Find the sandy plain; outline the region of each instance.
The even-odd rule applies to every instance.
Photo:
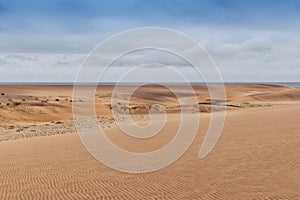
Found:
[[[81,142],[76,132],[73,121],[72,108],[73,101],[82,101],[78,99],[72,99],[72,86],[52,85],[0,85],[0,199],[300,199],[300,125],[299,121],[300,107],[300,89],[281,86],[258,84],[240,84],[238,85],[226,85],[226,93],[227,97],[225,102],[214,102],[210,97],[206,87],[199,85],[193,85],[199,103],[195,105],[184,105],[183,112],[200,113],[201,121],[195,140],[183,156],[170,166],[156,172],[135,174],[119,172],[104,165],[91,156]],[[178,100],[167,88],[156,85],[147,85],[134,92],[128,107],[120,103],[116,109],[121,112],[127,109],[137,123],[147,124],[149,119],[148,115],[151,105],[162,104],[168,116],[166,126],[158,135],[148,140],[136,139],[122,133],[116,124],[112,115],[111,94],[113,86],[99,86],[95,96],[97,117],[107,136],[117,145],[126,150],[136,152],[146,152],[158,149],[169,142],[178,128],[180,112]],[[203,159],[198,159],[198,153],[209,123],[211,110],[214,106],[221,106],[227,110],[223,132],[218,142],[210,154]],[[191,95],[178,85],[180,97],[188,99]],[[156,110],[158,116],[161,111],[159,106]]]

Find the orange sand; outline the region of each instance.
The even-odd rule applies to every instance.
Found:
[[[228,109],[224,129],[218,143],[210,154],[205,159],[198,159],[198,153],[209,122],[209,104],[199,104],[202,116],[198,133],[192,145],[182,157],[171,165],[159,171],[143,174],[132,174],[120,172],[107,167],[96,160],[87,152],[76,134],[67,128],[71,126],[72,115],[71,100],[72,90],[71,86],[0,86],[0,104],[0,199],[300,199],[300,125],[299,121],[300,107],[300,89],[265,85],[230,85],[226,87],[227,97],[226,108]],[[147,141],[139,141],[126,136],[116,127],[111,117],[110,100],[111,86],[104,86],[98,89],[96,96],[97,113],[102,120],[102,124],[108,136],[114,143],[127,150],[139,152],[145,152],[156,149],[169,142],[179,122],[178,113],[178,103],[172,94],[164,88],[156,86],[148,86],[140,89],[133,95],[131,103],[131,112],[137,121],[147,120],[148,105],[155,103],[160,103],[164,105],[170,116],[165,128],[158,136]],[[201,86],[195,86],[199,102],[208,102],[210,98],[205,87]],[[40,137],[44,131],[48,136]],[[189,96],[182,91],[184,97]],[[20,101],[20,105],[13,103]]]

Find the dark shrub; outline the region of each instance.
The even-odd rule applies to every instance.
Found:
[[[22,104],[19,102],[13,102],[14,107],[15,106],[18,106]]]

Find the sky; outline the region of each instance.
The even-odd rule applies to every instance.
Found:
[[[129,29],[145,27],[160,27],[172,29],[179,31],[193,38],[205,48],[220,70],[223,80],[229,82],[270,82],[299,81],[300,69],[300,0],[153,0],[149,1],[145,0],[16,0],[12,1],[0,0],[0,82],[73,82],[80,65],[95,46],[110,36]],[[124,64],[123,69],[119,67],[113,68],[108,72],[107,81],[115,81],[129,67]],[[187,78],[192,81],[200,80],[191,72],[186,74]],[[171,62],[173,67],[186,71],[180,63]],[[160,56],[155,60],[163,62],[164,57]],[[139,56],[152,56],[147,53]]]

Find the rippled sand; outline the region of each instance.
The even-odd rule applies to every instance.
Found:
[[[143,174],[132,174],[120,172],[107,167],[96,160],[88,153],[75,132],[74,126],[72,121],[71,100],[72,91],[70,86],[0,86],[0,92],[5,94],[0,96],[0,139],[0,199],[300,199],[300,125],[299,121],[300,107],[300,93],[298,89],[265,85],[232,85],[227,87],[227,102],[223,103],[228,111],[223,132],[217,144],[211,153],[204,159],[198,159],[198,153],[209,123],[211,105],[207,104],[210,100],[205,88],[201,86],[195,86],[197,93],[201,115],[200,127],[193,143],[186,153],[173,164],[159,171]],[[129,109],[137,122],[145,122],[149,120],[147,114],[150,105],[158,102],[164,105],[169,117],[165,128],[154,138],[140,141],[126,136],[117,128],[111,115],[110,100],[111,86],[106,86],[98,89],[96,104],[99,120],[107,135],[114,143],[123,148],[131,151],[144,152],[159,148],[168,143],[175,133],[179,123],[178,104],[177,100],[163,88],[156,86],[150,86],[142,88],[134,95]],[[186,112],[199,112],[199,108],[192,105],[186,107]],[[190,96],[182,91],[184,98]],[[20,101],[20,105],[12,103]]]

